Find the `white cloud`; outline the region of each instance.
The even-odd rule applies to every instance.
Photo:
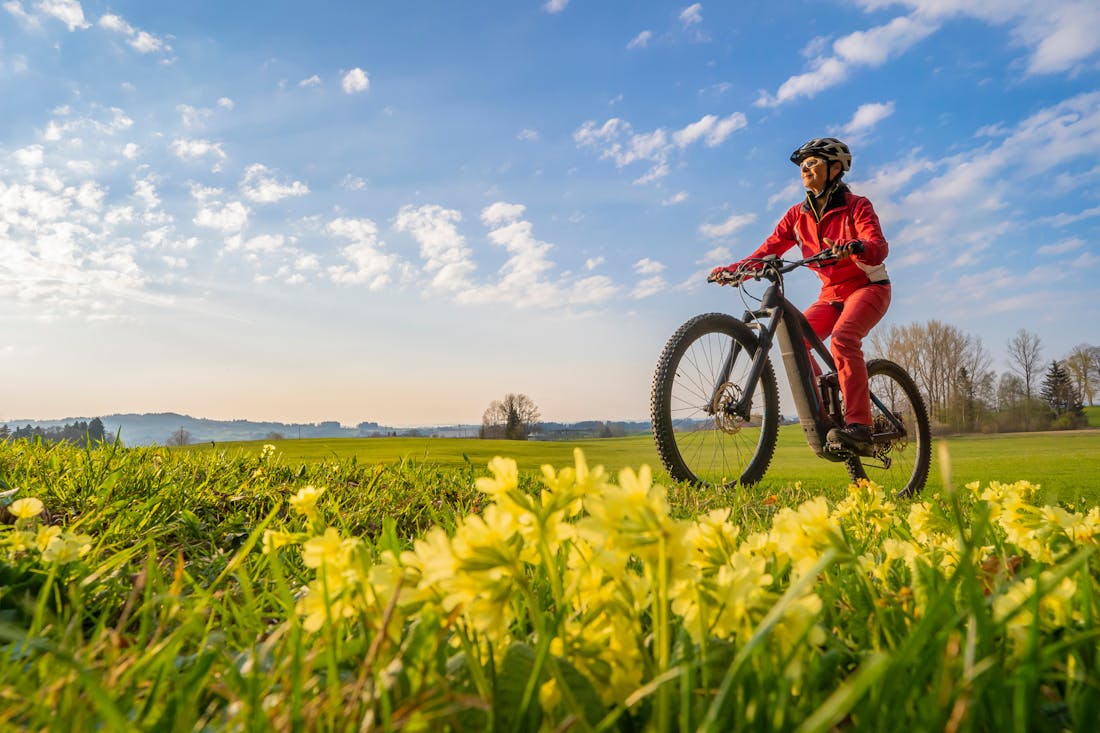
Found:
[[[264,234],[244,240],[239,237],[232,238],[226,249],[228,251],[241,250],[252,253],[263,253],[270,254],[283,250],[287,243],[287,238],[281,235]]]
[[[226,97],[221,97],[216,102],[217,106],[228,111],[232,111],[234,109],[235,105],[234,101],[230,98]]]
[[[297,86],[301,88],[305,88],[319,86],[322,84],[321,78],[315,74],[298,82]]]
[[[180,115],[183,126],[188,128],[201,127],[205,120],[213,116],[213,110],[202,108],[196,108],[189,105],[181,104],[175,108]]]
[[[348,263],[328,268],[328,273],[333,282],[346,285],[364,285],[373,290],[382,289],[390,280],[389,273],[397,262],[397,258],[380,250],[384,245],[378,238],[378,230],[376,224],[370,219],[339,218],[327,224],[326,231],[335,236],[353,241],[341,250]]]
[[[394,225],[397,231],[408,233],[418,242],[420,256],[424,263],[424,270],[432,276],[432,286],[437,289],[452,292],[465,290],[471,287],[469,277],[476,269],[470,248],[466,246],[465,238],[458,232],[457,225],[462,219],[460,212],[435,205],[414,206],[406,205],[400,209]]]
[[[805,195],[805,190],[799,181],[792,181],[779,191],[768,198],[767,207],[770,209],[777,205],[786,203],[789,206],[793,202],[800,199],[804,199]]]
[[[680,191],[661,201],[662,205],[669,206],[678,204],[687,201],[690,195],[685,191]]]
[[[219,169],[220,163],[228,157],[222,148],[221,143],[214,143],[204,139],[196,139],[176,138],[169,146],[169,150],[181,160],[192,161],[213,157],[216,161],[215,170]]]
[[[86,22],[81,4],[76,0],[39,0],[34,7],[45,15],[55,18],[65,24],[69,31],[88,28],[90,24]]]
[[[547,0],[543,5],[543,9],[547,12],[552,14],[561,13],[567,6],[570,0]]]
[[[7,184],[0,178],[0,280],[0,297],[11,313],[25,307],[44,318],[104,318],[121,313],[120,300],[137,297],[147,280],[134,258],[134,247],[110,234],[110,226],[100,215],[104,199],[104,190],[93,182],[46,191],[31,184]]]
[[[1029,74],[1045,74],[1071,71],[1100,52],[1100,35],[1095,30],[1100,27],[1100,5],[1093,0],[1049,0],[1040,4],[1029,0],[950,0],[861,0],[860,4],[868,11],[873,12],[885,7],[900,6],[910,9],[914,15],[937,20],[947,20],[959,17],[972,18],[993,25],[1008,25],[1013,41],[1028,49],[1027,70]]]
[[[585,269],[590,271],[595,269],[601,265],[605,262],[605,258],[601,256],[596,257],[587,259],[585,263]]]
[[[154,184],[150,179],[135,181],[133,196],[144,204],[146,210],[153,210],[160,206],[160,201]]]
[[[647,275],[655,275],[665,270],[665,264],[652,260],[649,258],[643,258],[635,263],[633,267],[634,271],[640,274]]]
[[[341,186],[347,190],[352,191],[361,191],[367,189],[367,181],[362,178],[346,174],[341,180]]]
[[[757,218],[755,214],[735,214],[723,221],[717,224],[703,224],[699,226],[699,232],[704,236],[708,238],[720,238],[727,237],[733,234],[737,231],[755,222]]]
[[[35,144],[17,150],[12,153],[12,157],[16,163],[24,167],[31,168],[37,168],[42,166],[44,158],[43,153],[43,146]]]
[[[212,202],[200,208],[192,222],[197,226],[214,229],[228,234],[237,233],[244,229],[249,217],[249,210],[242,202],[234,201],[224,204],[217,202]]]
[[[712,115],[706,115],[699,120],[671,133],[662,128],[646,133],[635,133],[630,123],[618,118],[612,118],[599,126],[593,121],[587,121],[574,132],[574,140],[579,147],[599,150],[601,159],[612,159],[618,168],[623,168],[638,161],[650,163],[650,169],[634,183],[647,183],[667,175],[669,168],[669,159],[676,150],[685,148],[702,139],[708,147],[715,147],[725,141],[732,132],[746,126],[747,122],[744,114],[737,112],[722,118]]]
[[[524,141],[539,141],[539,135],[538,131],[530,128],[523,128],[517,136],[518,139]]]
[[[294,181],[290,183],[281,183],[274,178],[267,167],[261,164],[253,164],[246,169],[244,177],[239,185],[244,196],[251,201],[259,203],[273,203],[289,197],[299,197],[310,193],[307,185],[299,181]]]
[[[354,94],[369,91],[370,83],[368,75],[361,69],[357,67],[346,73],[342,79],[342,89],[347,94]]]
[[[133,161],[138,155],[140,150],[138,145],[134,143],[127,143],[122,150],[122,156]]]
[[[653,277],[644,278],[635,283],[634,287],[631,291],[631,297],[638,299],[643,299],[660,293],[666,290],[668,286],[666,280],[661,276],[651,276]]]
[[[673,138],[677,145],[682,148],[691,144],[702,138],[708,147],[715,147],[725,141],[732,132],[747,126],[747,120],[744,114],[738,112],[721,119],[714,115],[707,115],[673,134]]]
[[[526,206],[519,204],[512,204],[504,202],[496,202],[484,208],[481,214],[481,221],[488,226],[496,226],[513,222],[520,220],[526,211]]]
[[[728,246],[720,245],[706,252],[701,260],[696,262],[699,264],[729,263],[733,258],[733,254]]]
[[[1069,239],[1063,240],[1054,244],[1046,245],[1039,247],[1037,253],[1041,255],[1054,255],[1063,254],[1081,249],[1086,244],[1083,239],[1074,237]]]
[[[141,54],[164,53],[172,52],[171,46],[159,37],[140,29],[135,28],[118,15],[106,14],[100,17],[98,24],[103,29],[125,36],[128,45]]]
[[[843,128],[844,135],[851,137],[856,137],[872,129],[880,122],[894,114],[895,106],[893,101],[885,103],[871,103],[862,105],[857,109],[852,118]]]
[[[51,119],[43,135],[44,139],[51,142],[60,141],[67,137],[75,138],[78,134],[93,132],[98,134],[113,135],[130,129],[134,124],[132,119],[121,109],[113,107],[105,110],[99,107],[94,107],[91,113],[85,116],[72,117],[73,110],[67,107],[62,107],[54,110],[54,114],[65,119]]]
[[[634,37],[627,45],[627,49],[645,48],[648,45],[653,36],[652,30],[643,30]]]
[[[701,3],[696,3],[684,8],[679,15],[679,19],[684,27],[688,27],[702,23],[702,7]]]
[[[916,15],[908,17],[898,17],[886,24],[866,31],[853,32],[835,41],[832,48],[834,56],[817,56],[812,62],[812,71],[788,78],[774,95],[762,94],[755,105],[766,107],[778,106],[801,97],[811,97],[846,80],[853,68],[861,66],[879,67],[891,58],[900,55],[917,43],[932,34],[940,27],[938,23]]]
[[[901,267],[931,262],[958,267],[969,267],[989,259],[989,249],[1020,235],[1031,223],[1014,219],[1015,205],[1044,187],[1052,168],[1097,161],[1100,148],[1100,91],[1076,96],[1040,110],[1006,130],[999,145],[982,138],[979,147],[936,160],[911,158],[892,164],[883,174],[862,184],[887,228],[887,237],[893,250],[892,261]]]

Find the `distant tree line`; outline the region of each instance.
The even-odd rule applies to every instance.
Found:
[[[871,336],[874,353],[901,364],[914,377],[927,403],[934,427],[939,432],[1009,432],[1074,428],[1086,425],[1083,407],[1094,403],[1100,391],[1100,347],[1082,343],[1058,359],[1048,360],[1044,357],[1040,336],[1022,329],[1007,343],[1010,370],[999,374],[991,368],[992,357],[980,338],[966,334],[953,326],[934,320],[905,326],[892,326]]]
[[[537,429],[540,413],[533,400],[526,395],[509,393],[500,401],[493,401],[485,411],[479,435],[481,439],[501,439],[524,440]]]
[[[71,424],[44,428],[27,425],[23,427],[17,427],[13,430],[6,424],[0,426],[0,440],[14,440],[23,439],[32,440],[38,437],[45,442],[67,442],[80,445],[95,444],[106,440],[104,425],[100,419],[96,417],[90,421],[77,421]]]

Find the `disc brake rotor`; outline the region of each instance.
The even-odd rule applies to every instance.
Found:
[[[712,408],[716,427],[727,434],[736,434],[744,427],[744,419],[730,410],[731,406],[737,404],[741,398],[741,390],[739,386],[731,382],[725,382],[718,391]]]

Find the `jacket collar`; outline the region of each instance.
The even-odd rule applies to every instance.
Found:
[[[843,183],[839,183],[833,190],[818,218],[822,217],[825,213],[836,208],[841,208],[847,204],[847,195],[850,191],[849,187]],[[802,203],[801,208],[803,212],[814,213],[813,208],[810,203],[810,195],[808,192],[806,198]]]

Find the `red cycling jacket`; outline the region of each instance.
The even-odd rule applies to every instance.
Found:
[[[804,258],[828,248],[822,241],[827,238],[838,244],[858,239],[863,245],[864,252],[834,264],[816,268],[823,285],[818,299],[831,302],[842,301],[854,291],[872,282],[889,282],[884,263],[889,248],[882,232],[878,217],[868,199],[854,194],[842,184],[830,198],[819,221],[808,200],[790,208],[778,223],[774,231],[757,250],[746,259],[762,257],[770,254],[781,256],[795,245],[800,246]]]

